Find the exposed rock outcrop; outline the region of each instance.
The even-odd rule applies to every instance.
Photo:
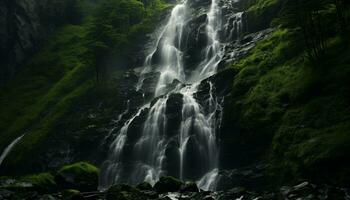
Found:
[[[43,41],[60,25],[68,21],[73,22],[77,22],[78,15],[71,18],[72,15],[78,14],[74,12],[76,1],[68,1],[62,0],[58,1],[40,0],[4,0],[0,2],[0,49],[0,86],[12,78],[31,55],[39,49]]]

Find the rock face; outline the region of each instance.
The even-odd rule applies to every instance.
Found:
[[[31,55],[39,49],[42,42],[58,26],[68,20],[68,14],[69,7],[65,1],[33,0],[4,0],[0,2],[0,49],[0,86],[4,84],[8,79],[9,81]]]

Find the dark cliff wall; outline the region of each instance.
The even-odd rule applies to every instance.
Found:
[[[44,0],[5,0],[0,2],[0,64],[0,86],[12,78],[31,55],[39,49],[41,43],[58,26],[65,22],[69,21],[72,9],[76,1],[56,0],[52,1]]]

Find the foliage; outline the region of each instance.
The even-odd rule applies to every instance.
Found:
[[[302,37],[309,59],[316,64],[321,63],[327,51],[328,47],[327,40],[337,34],[337,29],[344,31],[347,23],[344,15],[343,6],[340,10],[341,1],[333,0],[285,0],[279,23],[286,27],[298,30]]]
[[[79,0],[52,0],[48,2],[47,2],[45,6],[42,6],[39,12],[41,23],[48,26],[52,24],[62,25],[66,23],[79,24],[81,21],[83,17],[83,11],[82,7],[83,3]]]
[[[96,76],[99,81],[99,76],[103,76],[107,74],[108,70],[106,67],[106,61],[111,60],[111,56],[120,66],[118,67],[128,67],[127,60],[134,60],[132,52],[137,48],[139,43],[145,41],[145,35],[153,30],[158,17],[162,10],[168,7],[167,5],[158,0],[147,1],[144,5],[142,2],[135,0],[106,0],[97,8],[96,15],[90,28],[89,35],[91,40],[90,49],[95,58],[96,64]],[[119,50],[123,48],[123,52]]]
[[[1,111],[1,122],[0,127],[4,138],[1,142],[0,146],[3,146],[23,130],[42,120],[40,127],[41,131],[46,132],[45,127],[45,120],[48,124],[50,117],[43,121],[42,117],[49,115],[55,110],[59,111],[56,115],[59,113],[63,114],[67,109],[73,98],[83,91],[92,86],[90,81],[84,79],[92,72],[89,68],[89,62],[80,58],[84,57],[86,50],[82,41],[86,33],[84,29],[78,26],[69,25],[62,28],[62,30],[52,37],[46,47],[33,58],[28,67],[23,70],[8,86],[2,89],[1,104],[5,105]],[[80,88],[76,86],[82,84]]]
[[[96,74],[96,52],[118,58],[128,53],[129,58],[133,56],[130,52],[135,52],[141,43],[145,42],[146,33],[152,31],[160,15],[168,6],[160,1],[155,0],[145,6],[139,1],[104,0],[96,2],[92,1],[71,1],[70,10],[77,6],[84,17],[79,24],[71,25],[67,24],[62,26],[45,43],[39,52],[33,56],[16,78],[1,89],[0,100],[2,107],[0,111],[0,129],[2,138],[0,142],[0,150],[4,148],[19,135],[26,134],[9,155],[1,167],[1,174],[5,173],[9,174],[13,172],[20,174],[45,170],[38,163],[42,162],[43,157],[48,148],[61,148],[58,143],[64,141],[64,145],[73,146],[80,149],[80,154],[95,154],[88,145],[95,144],[96,137],[104,137],[98,131],[99,126],[103,123],[108,123],[110,118],[120,109],[120,102],[118,94],[118,89],[114,82],[101,86],[96,84],[95,78]],[[115,65],[108,62],[110,77],[117,78],[122,74],[124,65]],[[63,0],[54,0],[47,12],[42,11],[50,16],[52,12],[63,12],[63,10],[54,10],[59,3],[64,3]],[[103,38],[94,35],[100,25],[106,27],[102,29]],[[101,113],[98,117],[89,118],[90,112]],[[129,24],[126,28],[121,20],[128,19]],[[52,23],[56,20],[47,16],[48,23]],[[111,13],[106,13],[104,8],[108,8]],[[123,7],[112,7],[123,3]],[[138,12],[135,14],[130,14],[133,10]],[[117,46],[123,43],[127,46]],[[20,165],[23,161],[27,165]],[[92,123],[94,128],[90,128]]]
[[[245,157],[249,157],[249,163],[263,159],[271,164],[271,174],[275,176],[275,182],[279,184],[296,181],[303,177],[316,182],[327,182],[340,185],[349,185],[349,164],[348,145],[350,138],[346,132],[350,123],[349,97],[350,85],[347,77],[350,75],[350,48],[343,44],[345,40],[340,34],[328,40],[328,49],[319,68],[310,67],[311,63],[304,59],[305,52],[301,51],[300,42],[295,40],[297,30],[280,28],[276,30],[272,36],[260,42],[248,56],[232,66],[241,72],[236,76],[232,89],[232,95],[227,106],[226,118],[234,129],[238,131],[241,138],[236,141],[235,136],[231,136],[231,146],[241,146],[245,144],[253,145],[255,149],[245,148]]]
[[[269,27],[272,20],[274,18],[278,15],[281,8],[282,2],[285,0],[252,0],[250,1],[244,1],[246,5],[245,6],[245,11],[246,9],[245,15],[246,21],[249,21],[249,23],[244,24],[246,30],[244,31],[250,32],[248,33],[259,31],[266,28],[267,27]]]

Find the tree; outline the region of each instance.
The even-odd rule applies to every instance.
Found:
[[[93,21],[91,26],[89,30],[90,46],[91,52],[95,58],[96,72],[96,80],[99,82],[104,75],[106,70],[105,61],[108,60],[108,57],[116,57],[121,55],[115,55],[117,50],[117,54],[121,54],[125,53],[119,50],[124,49],[128,46],[128,35],[132,26],[141,22],[145,14],[145,9],[143,3],[139,1],[135,0],[105,0],[97,10]]]
[[[334,4],[336,5],[337,15],[340,28],[343,34],[347,34],[348,33],[350,28],[349,27],[349,13],[350,1],[346,0],[334,0]]]
[[[327,46],[326,39],[326,29],[327,25],[324,21],[324,12],[331,1],[327,0],[286,0],[283,7],[282,14],[282,24],[290,28],[299,29],[303,37],[304,42],[309,59],[314,62],[318,62],[322,59],[325,54]]]

